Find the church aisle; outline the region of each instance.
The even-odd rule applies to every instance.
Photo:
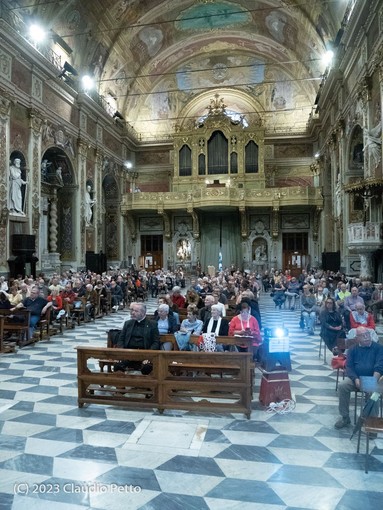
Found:
[[[351,428],[338,431],[333,427],[338,415],[334,371],[318,357],[319,341],[318,331],[311,337],[299,329],[299,311],[277,310],[268,294],[262,294],[259,302],[265,327],[283,325],[289,329],[293,370],[290,374],[291,390],[296,402],[296,409],[285,415],[268,414],[258,402],[260,374],[257,370],[252,415],[249,421],[242,415],[198,414],[184,411],[166,411],[163,415],[145,410],[128,411],[123,408],[92,405],[81,409],[77,408],[76,345],[105,346],[107,329],[120,327],[129,314],[125,311],[53,337],[50,342],[43,342],[0,357],[0,497],[2,509],[23,510],[69,510],[100,509],[116,510],[203,509],[280,510],[284,509],[343,510],[380,508],[383,479],[383,438],[374,441],[369,475],[364,474],[364,454],[356,455],[356,438],[350,441]],[[148,304],[148,313],[154,310],[155,304],[152,298]]]

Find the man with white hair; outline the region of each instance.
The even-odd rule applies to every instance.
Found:
[[[339,383],[338,389],[339,401],[339,409],[340,417],[335,424],[335,429],[340,429],[347,426],[351,423],[349,415],[350,394],[356,390],[360,389],[360,376],[374,376],[378,381],[383,374],[383,346],[378,343],[372,341],[371,330],[363,326],[356,328],[356,338],[357,344],[348,351],[346,363],[346,373],[347,377]]]
[[[185,298],[181,293],[181,287],[177,286],[174,286],[172,290],[172,295],[171,300],[172,298],[172,303],[176,305],[179,309],[185,308]]]

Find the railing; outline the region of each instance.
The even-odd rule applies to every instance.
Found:
[[[295,205],[315,205],[320,206],[323,202],[323,198],[319,189],[311,187],[307,188],[300,187],[278,188],[252,189],[224,187],[214,188],[203,186],[199,188],[188,191],[160,192],[145,192],[125,194],[123,200],[121,208],[123,212],[139,208],[160,209],[185,208],[185,203],[192,207],[198,207],[210,205],[223,205],[236,207],[243,206],[269,206],[273,203],[277,202],[280,206]]]
[[[350,247],[357,246],[363,247],[363,245],[371,246],[377,248],[383,246],[383,240],[382,223],[376,222],[366,222],[366,224],[362,223],[355,223],[351,224],[347,227],[348,239],[348,244]]]

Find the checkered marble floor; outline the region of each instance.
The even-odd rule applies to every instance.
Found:
[[[318,357],[319,335],[309,336],[299,329],[299,311],[276,310],[269,295],[261,295],[260,304],[264,326],[283,325],[289,329],[293,369],[290,375],[291,389],[296,401],[295,411],[282,415],[267,413],[258,402],[260,378],[257,372],[251,420],[242,415],[200,414],[178,411],[165,411],[162,416],[156,411],[122,409],[117,407],[93,405],[79,409],[77,405],[76,345],[106,346],[106,330],[122,326],[129,313],[120,312],[52,338],[50,342],[41,342],[13,353],[0,355],[0,509],[27,510],[127,509],[156,510],[198,509],[229,510],[271,509],[364,510],[381,508],[383,481],[383,438],[373,441],[369,475],[364,473],[364,455],[356,453],[356,438],[350,441],[351,428],[338,431],[332,427],[338,416],[334,371]],[[149,303],[149,312],[154,310],[152,299]]]

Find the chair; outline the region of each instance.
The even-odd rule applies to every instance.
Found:
[[[82,297],[75,300],[73,304],[73,308],[71,312],[73,316],[77,318],[77,324],[80,325],[81,323],[81,318],[85,323],[86,319],[86,298]],[[76,303],[80,303],[80,305],[76,305]]]
[[[50,339],[50,328],[51,312],[51,308],[52,307],[48,308],[45,314],[40,319],[36,326],[37,331],[38,329],[39,339],[42,340],[45,335],[49,341]]]
[[[359,453],[360,447],[360,443],[362,428],[363,428],[366,435],[366,442],[365,463],[365,472],[367,475],[368,471],[369,450],[369,446],[370,434],[383,433],[383,417],[370,417],[364,418],[362,426],[359,430],[358,436],[357,453]]]
[[[320,336],[319,351],[319,358],[321,358],[322,346],[323,348],[323,360],[325,364],[326,362],[326,347],[327,347],[323,340],[322,336]],[[336,388],[337,390],[337,385]]]

